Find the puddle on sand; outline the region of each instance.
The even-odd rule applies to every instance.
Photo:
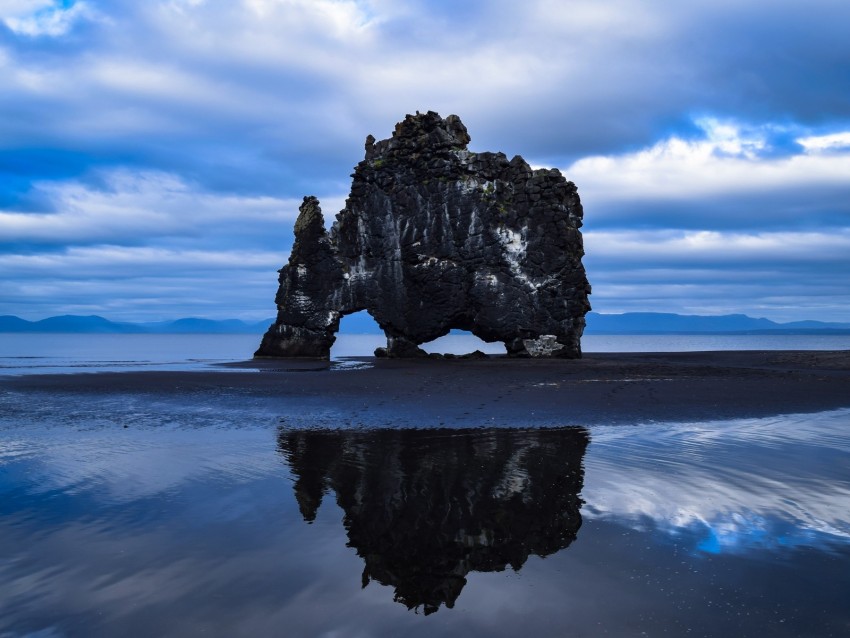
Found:
[[[86,410],[67,396],[69,420],[62,422],[60,409],[13,409],[6,395],[0,419],[0,635],[279,635],[591,635],[682,634],[751,636],[843,635],[850,627],[846,597],[850,583],[850,411],[760,419],[682,424],[549,428],[334,429],[281,427],[246,403],[232,412],[199,404],[175,412],[174,402],[136,401],[117,395],[109,400],[116,419],[86,420]]]

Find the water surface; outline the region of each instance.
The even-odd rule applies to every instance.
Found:
[[[25,395],[0,393],[0,635],[79,636],[289,635],[294,636],[573,635],[840,636],[850,628],[850,411],[744,420],[537,429],[528,427],[401,430],[291,427],[247,401],[227,411],[170,397],[155,401],[115,395],[88,409],[65,395],[28,408]]]
[[[141,370],[187,370],[210,369],[217,365],[250,359],[260,340],[260,335],[230,335],[208,334],[175,335],[51,334],[0,334],[0,374],[27,374]],[[850,335],[589,335],[582,339],[583,351],[588,352],[662,352],[730,350],[850,350]],[[450,334],[423,346],[427,352],[463,354],[478,350],[493,355],[506,354],[502,343],[486,343],[470,335]],[[351,357],[371,356],[377,347],[386,345],[384,336],[377,334],[356,335],[340,333],[331,351],[332,360],[342,362]]]

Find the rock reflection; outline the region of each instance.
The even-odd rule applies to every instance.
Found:
[[[451,609],[465,585],[468,572],[502,571],[508,566],[519,571],[530,555],[546,556],[565,548],[574,540],[581,523],[582,460],[589,440],[588,431],[577,426],[551,429],[463,429],[336,431],[280,431],[279,446],[295,477],[294,493],[305,521],[313,522],[325,492],[333,490],[343,511],[349,544],[365,562],[362,580],[364,588],[372,579],[395,589],[395,601],[430,615],[444,604]]]

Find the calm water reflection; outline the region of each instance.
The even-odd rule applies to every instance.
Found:
[[[850,634],[850,418],[849,411],[766,419],[585,428],[448,430],[287,430],[248,401],[227,413],[206,405],[121,398],[41,396],[38,405],[21,404],[25,398],[0,391],[0,636],[469,636],[658,635],[751,636],[837,636]]]
[[[521,569],[531,554],[543,557],[565,548],[574,540],[581,523],[579,495],[583,479],[582,461],[589,438],[583,427],[540,430],[377,430],[364,432],[336,431],[283,431],[279,437],[279,446],[295,477],[294,493],[305,521],[312,523],[325,493],[332,490],[341,509],[350,547],[363,559],[362,587],[372,580],[394,588],[394,599],[412,609],[433,613],[443,604],[451,609],[466,584],[469,571],[486,572]]]

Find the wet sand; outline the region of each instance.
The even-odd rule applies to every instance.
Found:
[[[285,360],[259,360],[230,364],[208,371],[176,372],[116,372],[63,375],[37,375],[0,378],[0,388],[14,392],[100,396],[116,394],[151,395],[163,400],[233,409],[241,405],[260,406],[286,421],[323,426],[406,426],[545,425],[635,423],[655,421],[699,421],[821,411],[850,406],[850,351],[733,351],[723,352],[651,353],[592,353],[579,360],[530,360],[495,357],[479,360],[389,360],[354,358],[341,362]]]

